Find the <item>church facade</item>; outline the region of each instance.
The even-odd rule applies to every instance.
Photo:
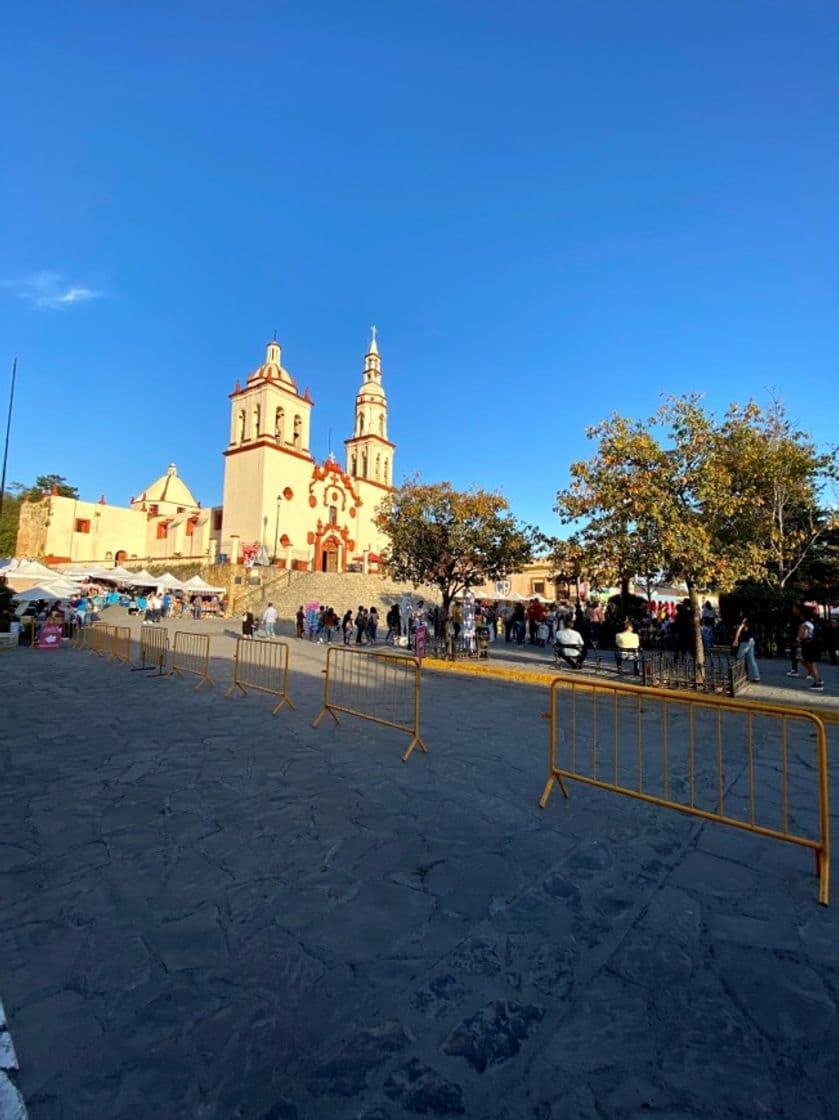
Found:
[[[171,463],[166,473],[123,507],[51,495],[21,507],[17,555],[42,556],[50,563],[111,566],[175,559],[269,563],[300,569],[330,571],[375,570],[386,540],[374,523],[377,506],[393,486],[395,445],[388,439],[388,408],[374,328],[356,397],[352,435],[345,440],[345,462],[342,467],[331,454],[323,463],[315,460],[310,448],[313,401],[307,388],[301,393],[294,378],[282,364],[282,350],[276,339],[267,344],[265,360],[242,384],[238,380],[230,396],[229,438],[224,452],[223,505],[202,508]]]

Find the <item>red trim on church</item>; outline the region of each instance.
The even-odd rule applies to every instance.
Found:
[[[266,447],[291,456],[299,458],[311,463],[316,462],[311,454],[298,451],[284,444],[278,444],[273,440],[266,438],[259,439],[250,441],[244,444],[229,448],[223,452],[224,457],[229,456],[239,453],[246,452],[258,447]]]
[[[397,445],[379,435],[372,433],[365,433],[365,434],[348,438],[343,441],[347,445],[358,442],[363,442],[369,440],[373,440],[394,449]]]

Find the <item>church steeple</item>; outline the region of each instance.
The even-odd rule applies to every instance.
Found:
[[[362,384],[356,398],[354,436],[345,442],[347,449],[347,472],[353,477],[391,486],[393,474],[392,459],[393,445],[387,440],[387,401],[381,379],[381,361],[377,341],[377,331],[375,325],[371,330],[371,338],[362,373]]]

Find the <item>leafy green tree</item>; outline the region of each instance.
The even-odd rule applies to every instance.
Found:
[[[457,492],[450,483],[424,484],[414,478],[389,494],[380,505],[376,517],[376,524],[390,539],[383,558],[383,567],[394,579],[432,585],[439,589],[446,615],[455,595],[469,587],[501,578],[531,562],[538,535],[534,529],[519,523],[509,512],[509,506],[503,495],[479,489]]]
[[[3,496],[2,511],[0,515],[0,557],[15,557],[21,498],[7,491]]]
[[[77,488],[68,484],[64,476],[56,474],[45,474],[37,477],[33,485],[24,491],[24,496],[31,501],[36,501],[53,493],[59,496],[77,499],[79,495]]]
[[[620,576],[659,569],[666,577],[685,582],[694,615],[694,646],[697,665],[705,663],[700,631],[700,591],[726,589],[737,580],[753,577],[762,570],[762,552],[756,541],[742,538],[738,528],[747,520],[757,499],[755,480],[740,468],[736,448],[747,439],[750,420],[734,407],[720,423],[703,409],[698,396],[671,397],[646,422],[614,415],[586,432],[599,446],[592,459],[571,464],[571,486],[557,494],[557,510],[566,521],[582,519],[581,542],[601,548],[610,541]]]
[[[728,466],[735,487],[751,494],[751,501],[736,527],[741,545],[757,550],[763,561],[763,580],[771,587],[783,590],[815,550],[822,539],[837,524],[836,517],[823,507],[824,491],[836,481],[839,471],[836,447],[820,452],[806,433],[795,429],[780,401],[775,398],[763,409],[751,401],[743,407],[732,405],[727,416],[729,440],[725,448],[730,459]]]

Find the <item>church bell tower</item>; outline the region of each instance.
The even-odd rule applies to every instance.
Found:
[[[392,488],[394,444],[387,439],[387,401],[381,380],[381,362],[374,325],[362,373],[362,384],[356,397],[354,435],[345,441],[347,461],[347,473],[353,478],[372,483],[387,489]]]

